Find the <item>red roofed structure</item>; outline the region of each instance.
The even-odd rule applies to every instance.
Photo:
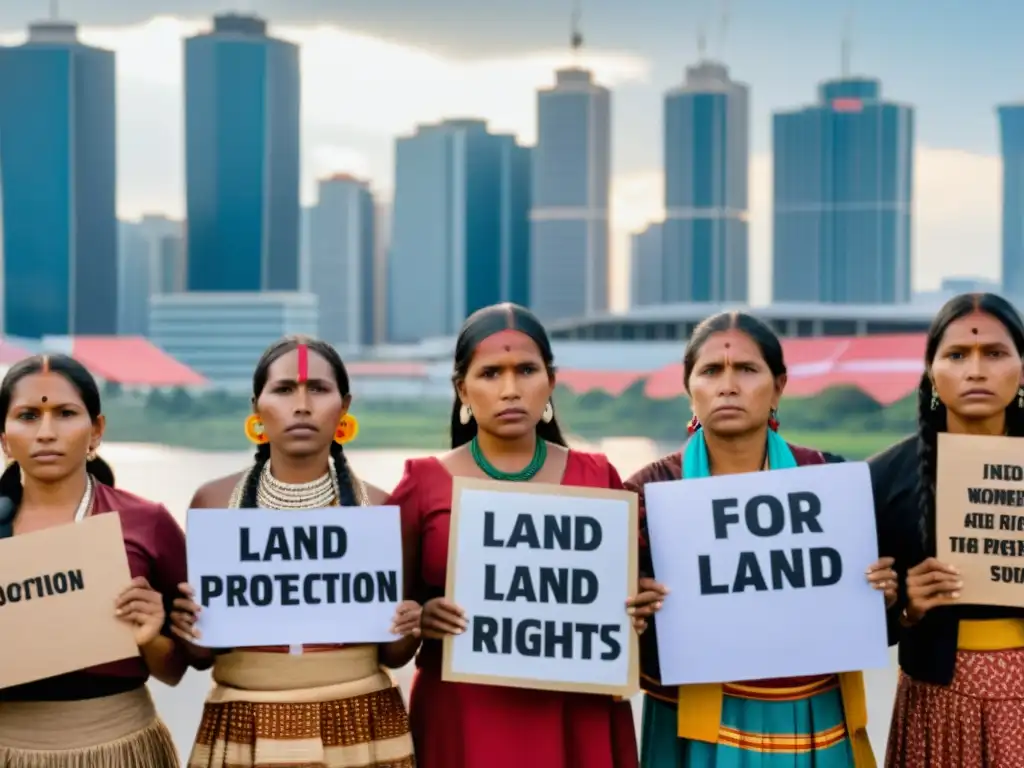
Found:
[[[27,357],[29,357],[34,353],[26,349],[5,340],[0,340],[0,365],[9,366]]]
[[[195,387],[208,385],[207,380],[195,371],[164,352],[143,337],[77,336],[68,340],[70,344],[69,354],[84,365],[98,378],[125,386],[162,388],[169,387]]]
[[[833,387],[852,386],[861,390],[882,405],[890,405],[910,395],[918,386],[924,366],[925,337],[922,333],[884,336],[805,338],[786,338],[782,340],[788,372],[786,396],[811,397]],[[674,363],[647,375],[646,396],[657,399],[665,399],[684,395],[682,364]]]

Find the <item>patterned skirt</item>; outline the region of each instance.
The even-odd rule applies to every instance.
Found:
[[[49,702],[0,702],[0,768],[179,768],[180,761],[169,732],[157,715],[147,687],[141,687],[128,692],[89,700]]]
[[[849,768],[855,764],[845,722],[841,693],[837,681],[824,686],[817,686],[810,695],[798,693],[779,701],[779,690],[742,685],[725,685],[718,744],[677,738],[678,718],[676,707],[648,695],[644,697],[641,757],[642,768]]]
[[[948,687],[918,682],[901,673],[887,749],[886,765],[895,768],[1024,768],[1024,649],[999,651],[958,651],[953,681]]]
[[[377,668],[375,646],[359,646],[300,655],[239,651],[219,656],[213,670],[217,685],[207,701],[187,768],[414,768],[413,747],[404,700],[388,674]]]

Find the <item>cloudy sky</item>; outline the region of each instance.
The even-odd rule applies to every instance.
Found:
[[[946,275],[999,276],[1001,170],[995,105],[1024,98],[1024,52],[1019,43],[1024,16],[1021,0],[731,0],[584,0],[585,61],[614,92],[614,201],[616,305],[624,301],[628,233],[659,215],[661,204],[661,98],[696,58],[698,30],[706,30],[709,51],[752,87],[752,297],[758,304],[769,299],[771,208],[770,112],[811,102],[819,81],[839,74],[842,29],[851,24],[853,73],[881,77],[886,95],[917,107],[917,150],[915,160],[915,287],[930,290]],[[416,123],[452,116],[478,116],[530,143],[535,135],[535,88],[551,83],[553,69],[568,62],[569,0],[291,0],[238,0],[233,9],[259,12],[271,20],[274,32],[303,46],[303,196],[314,201],[317,178],[341,170],[368,176],[384,199],[392,194],[394,137],[411,131]],[[182,38],[208,28],[210,15],[229,7],[216,0],[61,0],[59,15],[81,23],[83,40],[118,52],[119,213],[127,218],[154,211],[180,216],[183,209]],[[0,0],[0,42],[20,43],[26,23],[49,14],[50,0]]]

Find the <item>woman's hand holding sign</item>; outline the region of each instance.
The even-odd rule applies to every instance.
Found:
[[[867,579],[873,588],[884,593],[886,608],[890,608],[895,604],[897,597],[898,576],[893,568],[895,561],[893,557],[883,557],[871,565],[866,572]]]
[[[183,597],[174,599],[171,617],[171,629],[178,637],[192,643],[201,636],[195,625],[201,606],[194,602],[195,591],[186,583],[181,583],[178,588]]]
[[[907,585],[908,605],[905,611],[906,624],[917,624],[930,609],[955,603],[959,596],[959,590],[963,585],[959,571],[955,568],[940,562],[934,558],[928,558],[907,572]]]
[[[133,627],[136,644],[141,648],[150,644],[159,636],[164,625],[166,617],[162,596],[152,588],[144,577],[136,577],[118,598],[115,604],[115,612],[118,617]]]
[[[463,609],[444,597],[431,599],[423,605],[421,617],[422,636],[433,639],[440,639],[447,635],[454,635],[461,634],[468,626]]]
[[[633,627],[637,634],[641,634],[647,629],[647,619],[662,608],[664,598],[668,593],[668,589],[652,578],[641,578],[638,583],[639,591],[637,595],[627,600],[627,612],[632,618]]]
[[[404,600],[397,606],[395,616],[392,623],[391,632],[396,635],[418,637],[421,633],[422,614],[423,610],[419,603],[411,600]]]

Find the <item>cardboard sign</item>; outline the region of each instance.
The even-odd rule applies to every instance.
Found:
[[[865,463],[842,463],[696,479],[653,483],[645,486],[647,520],[655,577],[670,590],[656,619],[661,682],[666,685],[725,682],[836,673],[889,666],[884,596],[867,582],[865,570],[879,558],[870,474]]]
[[[460,477],[454,480],[449,542],[446,596],[465,610],[469,626],[463,634],[444,638],[443,680],[538,689],[629,696],[638,690],[638,643],[624,602],[637,591],[637,497],[630,492],[545,484],[501,482]]]
[[[940,433],[938,437],[936,504],[936,559],[960,569],[964,583],[958,603],[1015,607],[1024,607],[1024,440],[1013,437],[967,435]]]
[[[396,608],[402,598],[403,582],[400,511],[397,506],[379,507],[335,507],[317,510],[217,509],[191,509],[187,515],[188,578],[203,609],[196,625],[201,634],[198,643],[206,647],[230,648],[251,646],[391,642],[398,638],[389,631]]]
[[[0,671],[0,689],[136,656],[139,652],[132,628],[115,616],[115,601],[132,581],[118,513],[93,515],[80,522],[0,540]]]

